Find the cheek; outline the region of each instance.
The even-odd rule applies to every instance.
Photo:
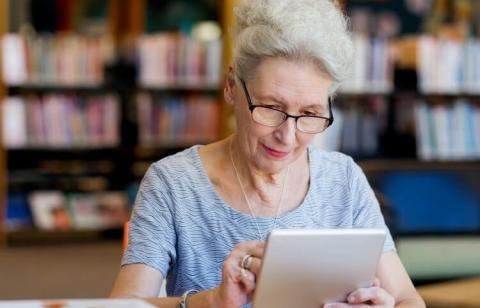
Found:
[[[315,136],[314,134],[310,134],[302,133],[302,135],[301,133],[297,139],[301,147],[308,147],[312,142]]]
[[[301,133],[297,135],[297,147],[296,147],[294,156],[297,157],[303,154],[304,152],[312,142],[315,135]]]

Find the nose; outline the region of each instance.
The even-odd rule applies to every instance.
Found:
[[[294,143],[296,136],[296,119],[294,118],[287,118],[287,120],[279,126],[278,126],[274,132],[274,135],[277,140],[282,144],[287,145]]]

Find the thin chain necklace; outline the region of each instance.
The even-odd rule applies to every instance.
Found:
[[[239,184],[245,200],[248,206],[251,215],[253,219],[256,226],[259,240],[262,240],[263,238],[260,231],[259,225],[257,221],[257,216],[255,216],[251,205],[247,196],[243,185],[240,179],[239,174],[233,159],[232,150],[232,139],[230,139],[229,145],[229,149],[230,159],[234,170],[236,175],[237,180]],[[278,215],[282,206],[285,189],[286,185],[286,181],[289,173],[290,166],[287,167],[286,175],[284,176],[281,195],[280,198],[279,205],[278,205],[275,217],[274,216],[273,230],[276,226]]]

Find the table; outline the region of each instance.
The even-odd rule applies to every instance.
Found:
[[[54,299],[56,300],[22,300],[0,301],[0,308],[89,308],[93,307],[98,308],[153,308],[153,306],[144,301],[135,299],[67,299],[61,300]]]
[[[418,287],[418,291],[424,299],[428,307],[480,307],[480,277],[475,278],[465,279],[454,281],[434,284]]]

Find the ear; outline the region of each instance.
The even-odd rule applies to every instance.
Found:
[[[227,74],[226,75],[226,79],[224,87],[224,97],[225,101],[233,105],[236,86],[235,78],[235,74],[232,66],[229,66],[229,69]]]

